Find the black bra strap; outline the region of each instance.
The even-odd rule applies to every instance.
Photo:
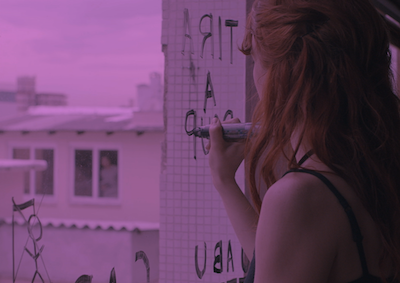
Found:
[[[349,220],[351,226],[353,239],[356,242],[359,255],[363,272],[363,276],[369,274],[369,273],[362,241],[363,238],[357,221],[353,211],[347,201],[340,193],[332,183],[323,175],[318,172],[306,169],[292,169],[287,171],[283,176],[291,172],[300,172],[307,173],[313,175],[321,180],[330,190],[334,194],[345,211]]]
[[[300,160],[298,163],[299,166],[301,166],[307,159],[313,155],[313,150],[309,150]]]

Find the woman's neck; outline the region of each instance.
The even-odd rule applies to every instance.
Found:
[[[301,158],[307,154],[312,148],[309,144],[304,138],[300,140],[301,136],[301,132],[299,127],[297,127],[293,132],[290,139],[291,145],[294,152],[298,146],[298,148],[295,158],[296,158],[296,162],[299,162]]]
[[[291,136],[290,140],[293,151],[298,147],[295,158],[297,163],[308,153],[313,150],[311,145],[305,137],[301,138],[301,132],[299,127],[297,127]],[[328,172],[333,172],[330,168],[320,160],[316,154],[312,154],[309,158],[307,158],[301,166],[311,170],[323,171]]]

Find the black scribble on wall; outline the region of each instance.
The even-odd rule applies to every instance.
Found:
[[[192,55],[194,55],[193,38],[192,40],[191,31],[191,26],[189,14],[189,11],[186,7],[184,10],[184,21],[183,28],[184,26],[183,34],[182,49],[181,54],[185,56],[186,40],[190,40],[190,45],[189,58],[190,62],[188,67],[190,75],[191,80],[191,84],[196,82],[196,69],[195,64],[194,64]]]
[[[222,249],[223,244],[222,240],[217,242],[214,248],[213,272],[220,274],[224,272],[223,265],[223,247]],[[195,251],[194,255],[195,261],[194,260],[196,273],[198,278],[201,279],[203,278],[206,271],[207,261],[207,245],[204,241],[204,263],[203,268],[204,269],[200,270],[199,263],[199,247],[197,244],[195,247]],[[234,262],[233,258],[234,258],[232,249],[231,240],[228,240],[228,246],[226,256],[226,266],[227,264],[226,272],[234,272]],[[242,255],[242,266],[243,270],[246,274],[249,267],[249,263],[248,259],[244,255],[243,249],[241,249]],[[243,278],[239,278],[233,279],[226,281],[226,283],[232,282],[236,282],[243,283],[245,278],[244,276]],[[232,269],[229,269],[231,265]]]
[[[77,283],[91,283],[92,281],[93,276],[91,275],[82,275],[74,282]]]
[[[186,113],[185,122],[185,130],[187,135],[190,136],[194,135],[194,130],[196,129],[197,125],[197,114],[195,110],[191,109]],[[223,120],[224,121],[230,116],[232,120],[233,118],[233,111],[229,109],[225,112]],[[196,152],[196,136],[193,136],[193,141],[194,159],[197,159]],[[207,155],[209,152],[206,150],[204,142],[204,138],[201,137],[201,142],[204,155]],[[188,124],[190,124],[189,119],[192,115],[193,116],[193,120],[192,125],[193,123],[193,128],[189,130],[188,128]],[[204,126],[204,118],[200,116],[201,121],[200,126]],[[210,121],[207,122],[210,124]]]
[[[196,68],[195,64],[194,63],[192,53],[189,53],[189,62],[188,67],[182,67],[182,70],[189,70],[189,103],[193,102],[192,101],[192,94],[194,88],[195,92],[195,96],[197,93],[197,73],[199,69],[199,67]],[[186,74],[183,73],[183,76],[186,77]],[[197,68],[197,72],[196,70]]]
[[[204,276],[206,269],[207,250],[207,246],[205,241],[204,243],[204,265],[202,270],[199,269],[198,258],[198,245],[196,245],[195,250],[195,263],[196,273],[199,279],[202,279],[203,275]]]
[[[213,59],[214,57],[214,46],[213,27],[213,16],[210,12],[210,14],[206,14],[201,17],[199,25],[199,30],[202,35],[203,35],[202,48],[201,54],[200,57],[203,58],[205,45],[207,39],[210,38],[211,38],[211,55]],[[202,30],[202,22],[205,18],[209,18],[210,27],[210,31],[204,32]]]
[[[204,143],[204,139],[202,136],[201,139],[202,147],[204,155],[208,155],[209,151],[207,150],[206,149]],[[205,125],[202,123],[204,123],[203,121],[203,117],[201,117],[201,126]]]
[[[231,119],[233,119],[233,111],[228,109],[225,113],[224,116],[223,121],[225,121],[228,116],[231,116]]]
[[[238,27],[238,21],[234,20],[226,20],[225,22],[225,26],[228,27],[230,27],[230,63],[233,64],[233,27]]]
[[[191,107],[191,103],[193,102],[192,95],[193,93],[196,97],[197,93],[197,83],[196,78],[197,80],[197,74],[196,69],[197,69],[198,72],[199,67],[196,68],[196,67],[193,61],[192,55],[190,53],[189,56],[189,66],[187,67],[182,67],[182,70],[189,70],[189,90],[188,94],[189,98],[189,107]],[[186,77],[187,76],[184,72],[182,77]],[[197,101],[197,99],[193,100],[196,101]],[[194,88],[194,92],[193,90]]]
[[[214,273],[222,273],[223,271],[223,265],[222,248],[222,241],[220,241],[215,245],[214,252],[214,265],[213,263],[214,269]],[[218,266],[219,264],[219,268]]]
[[[185,130],[188,136],[189,136],[193,135],[194,131],[194,129],[196,129],[197,114],[195,110],[191,109],[186,113],[185,122]],[[193,143],[194,157],[195,161],[197,159],[196,154],[196,136],[193,136]],[[188,130],[187,125],[188,125],[189,117],[190,117],[193,116],[193,128],[190,130]]]
[[[92,275],[88,275],[84,274],[85,275],[81,275],[75,282],[76,283],[92,283],[92,279],[93,277]],[[111,273],[110,271],[110,276],[109,283],[116,283],[116,275],[115,268],[112,268]]]
[[[229,283],[237,283],[237,279],[235,278],[233,279],[232,279],[226,282]]]
[[[192,83],[195,83],[196,81],[196,68],[190,55],[190,65],[189,69],[190,73],[190,77],[192,81]]]
[[[184,33],[183,31],[184,36],[182,46],[182,50],[181,52],[183,56],[185,53],[186,39],[189,39],[190,41],[190,54],[193,55],[194,53],[193,42],[191,34],[191,27],[189,13],[189,11],[186,7],[184,10],[184,23],[183,28],[184,26]]]
[[[189,11],[186,7],[183,11],[183,32],[181,36],[183,36],[181,53],[184,56],[188,54],[184,61],[184,67],[182,67],[182,76],[184,79],[182,86],[189,75],[189,110],[186,114],[185,121],[185,130],[188,136],[193,135],[193,131],[197,126],[197,114],[193,107],[192,102],[197,103],[199,94],[198,89],[198,75],[200,68],[196,66],[193,60],[194,51],[190,17]],[[202,36],[200,56],[203,59],[207,41],[210,46],[212,58],[214,59],[214,17],[212,13],[202,15],[199,22],[199,31]],[[213,105],[217,107],[215,93],[210,71],[207,72],[205,89],[203,110],[205,115],[207,112],[207,105],[209,97],[213,99]],[[238,26],[238,20],[227,19],[225,22],[225,26],[230,28],[230,63],[233,64],[233,28]],[[219,50],[219,58],[222,62],[222,20],[221,16],[218,16],[218,30]],[[193,138],[193,156],[196,161],[197,157],[196,135]],[[228,109],[225,113],[223,121],[225,121],[229,115],[233,119],[233,112]],[[188,120],[193,118],[193,129],[189,130],[188,127]],[[206,156],[208,152],[205,148],[203,138],[201,142],[202,144],[203,152]],[[203,126],[205,117],[200,117],[201,121],[201,126]],[[195,100],[192,99],[192,91],[194,88]],[[189,70],[189,74],[185,73],[185,70]]]
[[[112,268],[111,272],[110,273],[110,278],[109,283],[116,283],[116,277],[115,268]]]
[[[219,27],[219,49],[220,53],[219,60],[223,61],[222,60],[222,27],[221,18],[219,15],[218,29]]]
[[[31,256],[34,261],[35,265],[35,271],[32,280],[34,283],[37,276],[40,279],[42,283],[44,283],[44,279],[39,271],[38,264],[38,259],[40,258],[44,267],[46,273],[49,281],[51,283],[51,281],[44,262],[42,254],[45,245],[39,247],[38,242],[42,239],[43,233],[43,228],[39,218],[35,209],[35,199],[30,200],[22,204],[17,205],[14,200],[12,197],[13,206],[12,221],[12,246],[13,268],[13,282],[16,282],[16,280],[22,259],[25,251]],[[17,269],[15,271],[15,238],[14,227],[15,223],[14,218],[14,212],[18,212],[22,217],[27,225],[28,233],[28,238],[26,242],[24,247],[24,251],[21,256]],[[30,207],[32,207],[34,213],[30,215],[28,220],[21,211]],[[39,235],[34,235],[33,229],[36,224],[36,222],[39,227]],[[33,247],[33,252],[27,248],[29,237],[32,241]]]
[[[140,259],[142,259],[146,268],[147,276],[147,282],[149,283],[150,281],[150,268],[149,261],[147,255],[142,251],[138,251],[140,252],[136,252],[135,258],[135,262],[139,260]]]

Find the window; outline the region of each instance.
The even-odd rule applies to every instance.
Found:
[[[75,199],[108,200],[116,200],[120,198],[119,179],[119,169],[118,150],[114,149],[94,148],[95,149],[79,148],[75,148],[73,151],[74,162],[73,179],[73,195]]]
[[[13,159],[19,159],[30,160],[28,159],[45,160],[47,163],[47,169],[43,171],[37,171],[31,170],[28,172],[24,172],[24,194],[34,197],[36,195],[54,195],[54,148],[40,147],[16,146],[12,148],[12,155]]]
[[[74,196],[92,196],[92,189],[93,185],[92,178],[92,155],[93,155],[91,150],[75,150],[75,167],[74,190]]]

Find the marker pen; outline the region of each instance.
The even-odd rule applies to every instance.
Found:
[[[231,123],[229,124],[222,124],[222,128],[223,134],[224,139],[230,141],[245,139],[247,138],[247,135],[251,127],[251,123]],[[198,127],[193,130],[193,134],[198,137],[205,138],[209,139],[209,125],[205,125],[205,126]]]

